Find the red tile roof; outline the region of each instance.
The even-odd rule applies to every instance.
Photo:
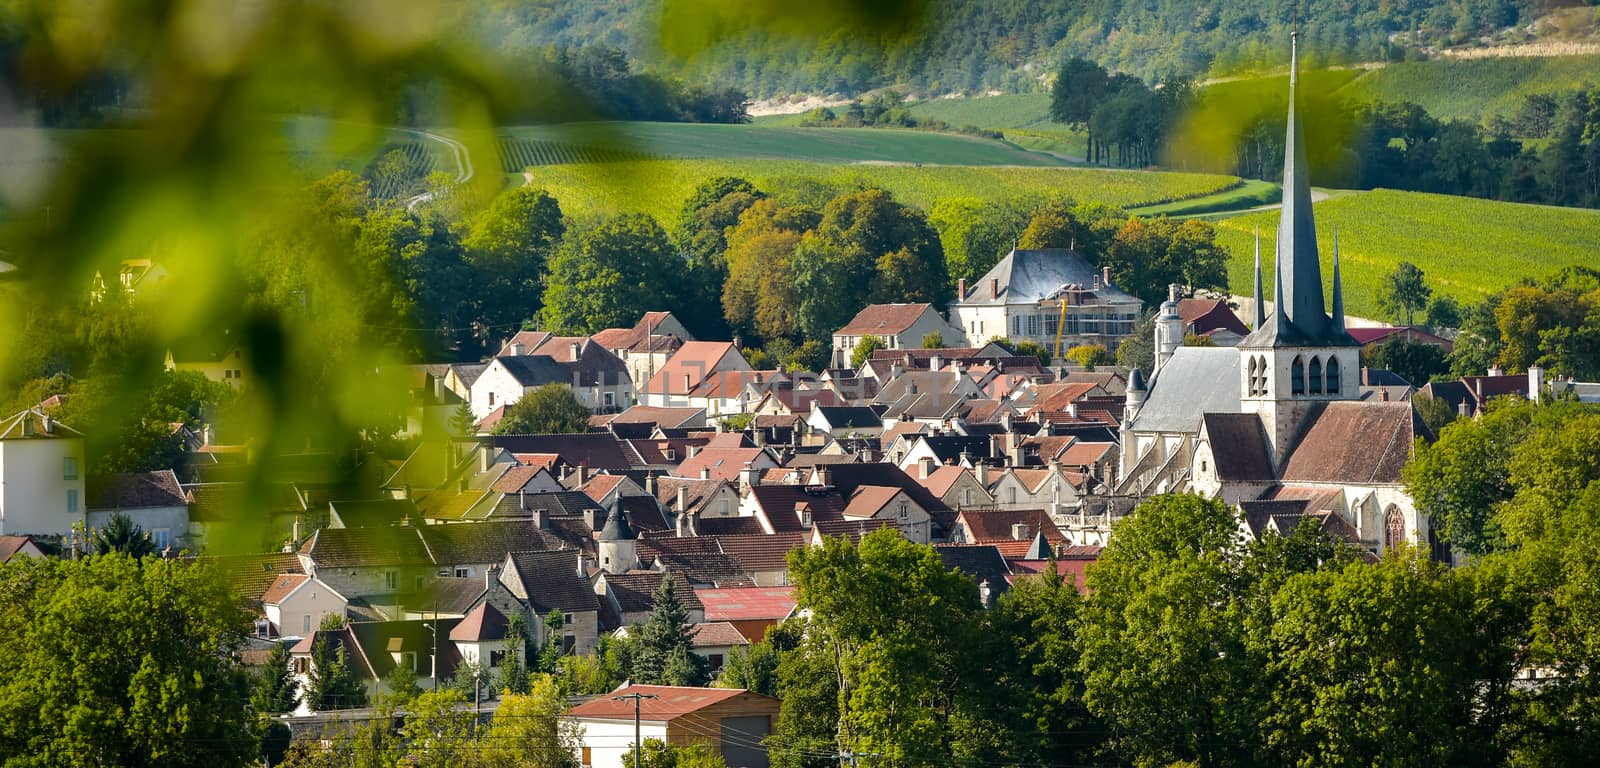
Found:
[[[740,354],[730,342],[714,342],[692,341],[684,344],[641,389],[642,393],[659,394],[686,395],[697,387],[707,376],[725,363],[736,369],[748,369]],[[738,365],[725,359],[735,355]]]
[[[897,304],[872,304],[862,309],[846,326],[835,331],[835,335],[897,335],[910,328],[926,313],[932,311],[931,305],[926,303],[901,303]]]
[[[684,460],[673,473],[677,476],[691,478],[700,478],[701,468],[708,470],[710,479],[725,480],[735,480],[745,465],[754,462],[766,452],[764,448],[708,448],[699,451],[694,457]]]
[[[742,689],[730,689],[639,685],[633,685],[608,695],[604,694],[568,711],[566,716],[578,718],[633,720],[637,706],[640,719],[658,722],[677,718],[742,695],[761,696]],[[635,693],[655,696],[635,701],[615,698]]]
[[[1249,334],[1249,329],[1227,305],[1224,301],[1217,299],[1206,299],[1186,298],[1178,301],[1178,313],[1184,326],[1202,335],[1219,330],[1229,330],[1242,336]]]
[[[461,622],[449,632],[449,639],[453,642],[480,642],[504,640],[508,623],[506,617],[491,605],[486,602],[480,604],[463,618]]]
[[[786,618],[795,610],[794,586],[768,587],[753,587],[699,588],[694,591],[704,608],[707,621],[780,620]]]
[[[888,486],[860,485],[850,494],[849,501],[842,513],[848,518],[868,518],[873,517],[888,504],[897,495],[901,492],[900,488]]]
[[[960,478],[964,474],[971,471],[963,467],[952,465],[945,465],[939,467],[925,479],[918,481],[931,493],[942,498]]]
[[[1002,509],[986,510],[968,509],[961,512],[960,518],[964,523],[968,538],[972,543],[999,544],[1016,541],[1026,546],[1032,542],[1035,535],[1042,531],[1049,542],[1067,542],[1067,538],[1042,509],[1019,510]],[[1028,526],[1026,538],[1019,540],[1013,538],[1012,526],[1019,523]]]
[[[305,574],[284,574],[279,576],[261,596],[261,603],[279,603],[301,585],[311,578]]]
[[[1281,477],[1284,482],[1323,482],[1369,484],[1399,484],[1401,471],[1410,458],[1415,438],[1432,436],[1408,402],[1384,402],[1354,401],[1328,403],[1320,413],[1314,414],[1312,422],[1288,458]]]

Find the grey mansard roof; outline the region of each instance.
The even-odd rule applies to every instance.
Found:
[[[1130,426],[1134,432],[1198,432],[1202,413],[1239,413],[1240,399],[1239,353],[1236,349],[1227,347],[1180,347],[1160,370],[1151,385],[1147,399]]]
[[[1067,249],[1012,250],[978,280],[968,283],[966,296],[957,297],[957,303],[972,305],[997,305],[1035,302],[1055,295],[1063,285],[1077,284],[1090,291],[1100,272],[1077,252]],[[1140,300],[1112,285],[1103,284],[1091,290],[1102,302],[1141,304]],[[991,280],[998,280],[998,293],[991,291]]]

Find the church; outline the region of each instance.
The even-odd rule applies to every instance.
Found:
[[[1376,554],[1403,543],[1429,546],[1442,555],[1427,523],[1405,491],[1400,475],[1418,438],[1433,439],[1409,403],[1361,400],[1359,345],[1346,331],[1336,243],[1331,264],[1331,308],[1324,305],[1324,282],[1312,208],[1307,161],[1297,109],[1298,33],[1294,34],[1280,220],[1276,241],[1275,298],[1270,314],[1264,309],[1259,235],[1255,263],[1255,321],[1251,332],[1235,347],[1185,347],[1176,285],[1156,316],[1154,369],[1147,382],[1137,370],[1131,374],[1121,432],[1123,475],[1116,493],[1136,498],[1190,491],[1240,507],[1252,536],[1269,530],[1284,532],[1308,519]]]

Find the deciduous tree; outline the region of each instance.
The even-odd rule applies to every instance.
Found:
[[[664,229],[650,217],[642,214],[621,214],[565,238],[550,264],[542,315],[546,327],[554,332],[569,334],[590,334],[606,328],[630,326],[646,311],[678,308],[679,289],[685,282],[686,262],[676,253]]]
[[[496,435],[517,434],[546,434],[587,432],[591,412],[577,400],[570,387],[563,384],[551,383],[536,388],[505,408],[501,419],[492,430]]]

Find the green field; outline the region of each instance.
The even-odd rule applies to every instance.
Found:
[[[1381,280],[1402,260],[1418,265],[1435,291],[1471,303],[1524,277],[1540,278],[1568,265],[1593,266],[1600,262],[1600,211],[1507,203],[1469,198],[1385,190],[1341,194],[1315,205],[1325,275],[1330,269],[1334,230],[1338,229],[1346,308],[1351,314],[1376,318]],[[1271,286],[1272,242],[1279,212],[1266,211],[1217,221],[1218,240],[1230,249],[1229,279],[1233,291],[1248,296],[1252,286],[1253,228],[1261,227],[1266,284]]]
[[[1410,101],[1421,105],[1431,114],[1442,119],[1461,118],[1484,118],[1497,114],[1512,116],[1526,95],[1572,89],[1585,84],[1600,85],[1600,56],[1591,56],[1451,59],[1394,64],[1367,72],[1344,87],[1338,93],[1385,101]]]
[[[611,152],[658,158],[757,158],[836,163],[878,162],[986,166],[1057,166],[1066,164],[1063,159],[988,139],[927,131],[865,128],[808,128],[756,125],[626,122],[606,122],[507,128],[501,131],[502,138],[541,146],[568,145],[580,150],[573,162],[584,162],[592,154]],[[503,163],[508,172],[520,172],[525,165]]]
[[[531,183],[551,190],[566,212],[582,217],[633,211],[649,213],[664,223],[674,220],[683,201],[700,181],[719,175],[740,175],[764,189],[793,184],[794,178],[847,187],[871,185],[889,190],[897,199],[926,209],[939,199],[955,197],[1001,199],[1030,194],[1063,193],[1078,199],[1129,207],[1209,194],[1234,186],[1239,180],[1229,176],[1070,168],[1043,168],[825,164],[799,161],[747,158],[743,159],[685,159],[540,166],[530,169]]]
[[[1142,216],[1192,217],[1210,213],[1241,210],[1276,203],[1281,200],[1281,187],[1275,183],[1247,178],[1230,188],[1208,195],[1134,208],[1129,212]]]

